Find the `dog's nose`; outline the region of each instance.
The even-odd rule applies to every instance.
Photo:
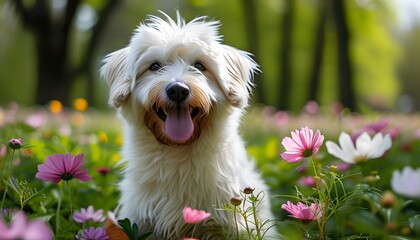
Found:
[[[173,82],[166,87],[166,93],[169,98],[177,103],[180,103],[184,101],[188,97],[190,93],[190,89],[189,88],[185,83],[179,82]]]

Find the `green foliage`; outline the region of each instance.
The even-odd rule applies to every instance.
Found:
[[[420,201],[393,193],[390,184],[393,171],[408,166],[420,169],[420,140],[415,134],[415,130],[420,129],[420,116],[408,116],[392,115],[386,116],[390,123],[386,130],[400,126],[400,133],[393,141],[392,148],[381,158],[369,160],[363,164],[351,166],[347,171],[333,170],[330,165],[338,166],[341,162],[328,154],[326,148],[322,147],[313,160],[317,169],[321,169],[319,177],[330,182],[322,193],[318,193],[313,187],[300,183],[301,177],[313,176],[311,161],[307,161],[291,164],[281,159],[279,154],[284,150],[280,143],[284,137],[290,135],[290,131],[305,126],[319,128],[327,140],[336,141],[340,131],[351,132],[362,129],[366,125],[385,117],[374,112],[369,112],[364,116],[341,113],[336,115],[324,113],[312,114],[288,115],[288,121],[279,123],[274,112],[253,108],[245,117],[242,130],[249,145],[248,152],[255,160],[271,190],[271,200],[275,219],[256,219],[255,207],[264,196],[264,193],[254,194],[244,190],[240,203],[247,203],[236,208],[229,206],[226,211],[237,211],[239,217],[248,219],[250,226],[270,226],[274,224],[287,239],[317,239],[320,235],[316,222],[303,223],[291,218],[281,207],[287,200],[296,201],[312,202],[321,196],[325,199],[329,195],[329,209],[326,230],[326,239],[358,239],[362,238],[385,239],[396,238],[417,239],[420,235]],[[2,179],[0,189],[2,195],[6,192],[5,197],[1,204],[5,208],[19,209],[25,212],[30,219],[41,219],[48,223],[57,239],[71,239],[84,227],[71,219],[72,212],[92,205],[97,209],[113,211],[117,204],[119,196],[116,184],[120,178],[121,165],[117,165],[120,159],[118,152],[121,146],[120,124],[113,113],[83,112],[67,110],[54,114],[43,108],[30,109],[15,107],[0,110],[0,116],[11,116],[7,121],[0,118],[0,175]],[[68,189],[63,190],[63,183],[57,185],[36,179],[37,165],[45,162],[46,157],[54,153],[85,154],[85,165],[93,179],[89,182],[71,181]],[[138,226],[126,220],[119,223],[132,239],[145,239],[152,233],[137,233]],[[10,138],[23,138],[24,145],[32,147],[15,150],[12,160],[13,151],[7,147]],[[39,114],[45,118],[41,125],[34,126],[28,119]],[[384,205],[384,197],[388,191],[392,195],[391,201]],[[110,172],[103,173],[99,172],[99,168],[106,168]],[[13,169],[9,172],[7,167],[11,160]],[[257,233],[253,229],[250,234],[258,239]],[[92,225],[99,228],[104,223],[96,223]],[[18,109],[12,117],[12,109]],[[7,150],[5,154],[2,149],[3,144]]]

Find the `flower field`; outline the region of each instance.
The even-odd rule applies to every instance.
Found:
[[[276,219],[247,219],[251,225],[272,224],[287,239],[420,239],[420,115],[383,114],[371,112],[360,115],[320,108],[315,111],[304,111],[297,115],[276,111],[269,107],[254,107],[244,116],[241,131],[247,143],[249,154],[253,156],[266,181],[272,189],[271,200]],[[0,192],[1,196],[0,239],[109,239],[103,227],[106,218],[113,219],[119,193],[117,187],[121,169],[119,150],[123,141],[120,123],[113,112],[101,112],[88,108],[86,103],[78,98],[73,109],[64,109],[59,102],[52,102],[48,107],[28,108],[13,104],[0,108]],[[226,203],[226,211],[237,211],[239,217],[245,216],[244,212],[251,211],[247,216],[252,216],[252,209],[241,209],[241,201],[258,202],[259,190],[245,189],[242,196],[232,196],[231,203]],[[183,217],[189,225],[212,216],[200,210],[185,208]],[[150,233],[134,233],[136,228],[128,222],[116,220],[131,239],[147,239]],[[263,234],[250,230],[242,239],[264,239]]]

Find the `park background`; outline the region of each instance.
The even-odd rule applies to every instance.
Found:
[[[148,14],[159,15],[159,9],[174,17],[177,9],[188,20],[198,16],[205,15],[222,22],[221,31],[225,43],[253,53],[255,59],[260,65],[262,73],[257,75],[253,103],[273,106],[280,110],[299,111],[308,101],[313,100],[324,106],[339,102],[354,112],[368,109],[405,112],[412,112],[420,109],[420,95],[416,93],[420,86],[420,69],[418,65],[420,58],[420,49],[417,45],[420,41],[420,4],[414,0],[355,0],[341,1],[319,0],[232,0],[228,1],[212,0],[155,1],[103,0],[15,0],[0,2],[0,105],[13,101],[25,105],[44,105],[55,99],[69,106],[75,98],[86,98],[91,106],[107,110],[105,86],[99,80],[98,70],[105,55],[127,45],[134,29]]]
[[[318,196],[312,184],[302,181],[313,176],[307,161],[290,164],[279,156],[285,149],[281,142],[292,131],[307,126],[315,131],[319,129],[328,141],[337,142],[342,131],[355,137],[364,131],[371,135],[388,134],[392,135],[392,147],[384,156],[357,164],[351,164],[336,173],[327,166],[341,166],[343,162],[329,154],[324,144],[315,158],[322,165],[326,178],[336,176],[342,183],[342,192],[335,192],[335,200],[344,195],[328,221],[327,232],[329,239],[356,239],[360,237],[384,239],[420,239],[420,207],[418,185],[412,185],[419,173],[396,187],[392,187],[391,179],[395,172],[407,167],[419,169],[420,143],[420,95],[418,91],[420,87],[420,0],[186,0],[182,1],[100,0],[0,0],[0,166],[2,205],[6,208],[19,208],[27,214],[29,220],[41,219],[48,223],[56,239],[72,239],[85,226],[72,222],[71,204],[76,212],[91,205],[106,212],[115,210],[119,196],[116,184],[121,177],[121,168],[119,151],[124,140],[121,133],[121,124],[107,103],[107,91],[98,74],[102,59],[109,53],[125,47],[129,42],[133,30],[148,14],[159,15],[160,10],[175,18],[177,9],[188,20],[204,15],[223,23],[220,30],[226,44],[251,52],[263,71],[254,78],[256,85],[248,113],[244,115],[241,131],[247,144],[248,153],[254,158],[273,194],[273,209],[280,231],[291,239],[319,239],[319,228],[314,221],[302,227],[280,207],[288,200],[296,200],[296,190],[308,197],[306,202],[314,202]],[[85,166],[93,181],[72,183],[72,198],[60,193],[66,185],[43,182],[35,177],[38,165],[44,163],[48,156],[58,153],[85,154]],[[11,138],[23,138],[24,148],[15,151],[7,147]]]

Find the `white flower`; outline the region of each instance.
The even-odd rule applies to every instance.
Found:
[[[365,161],[372,159],[381,157],[391,147],[392,143],[391,139],[390,134],[386,134],[384,137],[382,133],[377,133],[372,139],[367,132],[362,133],[356,140],[356,143],[354,144],[350,136],[346,133],[342,132],[339,137],[339,142],[340,146],[335,143],[331,141],[326,141],[326,146],[329,153],[334,156],[349,164],[353,164]]]
[[[402,171],[396,170],[393,171],[391,181],[391,186],[394,192],[395,192],[402,195],[413,198],[420,198],[420,185],[417,183],[420,183],[420,168],[414,169],[408,166],[406,166]]]

